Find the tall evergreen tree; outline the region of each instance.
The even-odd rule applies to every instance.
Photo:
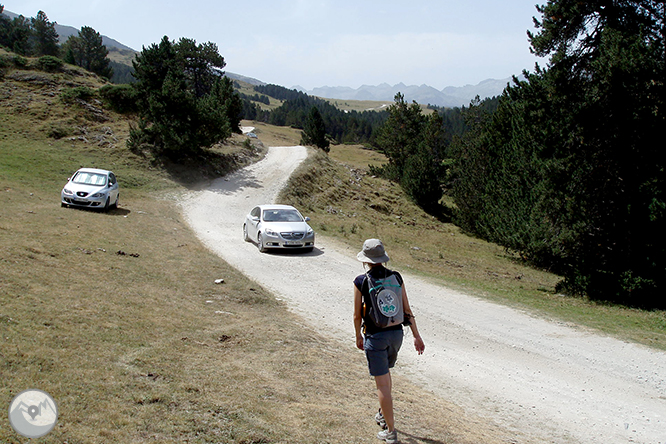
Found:
[[[108,79],[112,77],[113,73],[108,56],[108,51],[99,32],[90,27],[83,26],[77,36],[70,36],[63,46],[64,58],[66,62],[74,64]]]
[[[4,5],[0,4],[0,45],[9,46],[7,42],[8,42],[9,31],[11,22],[3,13],[4,9]]]
[[[312,106],[305,123],[301,138],[301,144],[306,145],[315,146],[327,152],[330,152],[329,143],[326,136],[326,128],[322,117],[316,106]]]
[[[400,181],[408,157],[415,152],[420,139],[424,118],[420,106],[415,102],[409,105],[405,102],[403,94],[397,93],[394,99],[394,103],[389,108],[389,117],[378,131],[375,143],[386,155],[389,163],[384,169],[384,176],[392,180]]]
[[[410,153],[405,162],[400,181],[401,186],[426,212],[437,213],[442,209],[440,202],[443,194],[442,186],[445,170],[443,164],[444,154],[447,144],[447,137],[443,124],[443,119],[439,113],[433,112],[424,119],[418,144],[414,152]]]
[[[43,55],[57,56],[59,51],[58,40],[59,36],[55,28],[55,22],[50,22],[46,14],[40,10],[35,18],[31,19],[32,28],[33,50],[33,54],[37,56],[45,56]]]
[[[223,78],[221,69],[225,66],[224,59],[218,54],[216,45],[210,43],[199,45],[191,39],[181,39],[175,44],[166,35],[160,42],[142,50],[133,63],[136,81],[133,85],[137,94],[141,123],[139,129],[133,128],[129,143],[131,147],[147,141],[160,153],[173,158],[185,156],[222,141],[231,135],[231,131],[240,132],[240,115],[242,104],[229,79]]]
[[[10,21],[10,20],[0,15],[0,43],[15,53],[26,56],[30,55],[31,45],[30,39],[32,34],[31,24],[30,21],[21,15]]]
[[[415,101],[410,106],[405,102],[403,94],[399,93],[395,95],[395,103],[389,107],[389,116],[379,131],[374,143],[388,157],[388,164],[373,171],[391,180],[398,182],[413,200],[428,212],[437,213],[441,212],[442,183],[444,174],[443,159],[447,144],[442,118],[436,111],[429,116],[423,115],[421,108]]]

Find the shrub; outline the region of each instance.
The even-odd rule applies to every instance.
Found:
[[[18,68],[26,68],[28,65],[28,59],[19,55],[15,55],[12,59],[14,65]]]
[[[123,113],[133,113],[138,111],[136,90],[130,85],[106,85],[99,89],[99,94],[107,105],[116,112]]]
[[[57,72],[62,68],[63,64],[63,60],[53,56],[47,55],[39,58],[37,64],[39,68],[43,71],[50,72]]]
[[[62,99],[67,103],[70,103],[78,99],[80,100],[87,101],[94,97],[96,93],[93,89],[86,87],[76,87],[64,89],[61,95]]]
[[[48,136],[54,139],[59,139],[70,136],[72,132],[71,128],[69,128],[61,126],[58,126],[52,125],[48,132]]]

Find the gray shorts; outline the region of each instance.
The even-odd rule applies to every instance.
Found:
[[[369,368],[370,375],[375,376],[381,376],[389,373],[389,369],[394,367],[403,339],[403,329],[396,330],[388,330],[364,336],[364,348]]]

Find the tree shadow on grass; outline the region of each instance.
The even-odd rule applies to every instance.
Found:
[[[98,207],[87,207],[71,205],[67,205],[67,210],[76,210],[85,212],[94,213],[112,216],[127,216],[132,212],[128,209],[120,206],[116,208],[109,208],[108,210]]]

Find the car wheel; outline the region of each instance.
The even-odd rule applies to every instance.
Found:
[[[103,211],[107,212],[109,210],[110,204],[110,197],[108,197],[103,208]]]
[[[243,226],[243,235],[244,241],[249,242],[250,240],[249,235],[248,237],[247,226],[245,223]]]
[[[68,208],[68,205],[62,202],[61,203],[61,207],[66,208]]]
[[[115,210],[116,209],[118,208],[119,200],[119,194],[118,194],[114,203],[112,206]]]
[[[258,233],[257,242],[257,246],[260,252],[266,252],[266,248],[264,245],[263,238],[261,233]]]

